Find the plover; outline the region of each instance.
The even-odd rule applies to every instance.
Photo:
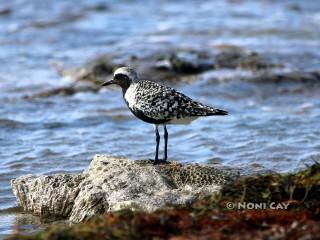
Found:
[[[162,161],[166,161],[168,157],[167,151],[168,143],[168,133],[166,125],[169,124],[188,124],[199,117],[205,116],[222,115],[228,115],[227,111],[220,110],[195,101],[183,94],[170,87],[164,86],[152,81],[144,80],[140,80],[135,70],[128,67],[122,67],[117,69],[114,73],[113,79],[105,82],[101,86],[105,86],[113,84],[119,85],[122,89],[124,99],[129,109],[135,116],[143,121],[154,125],[156,137],[156,150],[154,164],[158,164]],[[164,150],[164,159],[160,160],[158,157],[160,138],[158,127],[163,124],[164,128],[164,137],[165,141]]]

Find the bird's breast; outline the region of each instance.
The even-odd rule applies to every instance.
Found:
[[[128,107],[132,109],[136,103],[137,90],[137,86],[133,85],[131,86],[127,89],[127,90],[124,95],[124,99],[126,102],[128,106]]]

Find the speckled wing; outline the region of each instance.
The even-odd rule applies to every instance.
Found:
[[[137,94],[135,99],[136,101],[135,108],[137,108],[144,113],[147,117],[158,120],[162,120],[169,121],[173,119],[180,119],[192,117],[215,115],[226,115],[227,112],[213,108],[197,102],[188,97],[172,88],[160,85],[154,82],[148,81],[140,81],[138,84],[136,94]]]

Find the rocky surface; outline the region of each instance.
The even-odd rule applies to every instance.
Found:
[[[191,204],[183,207],[173,207],[160,209],[154,212],[136,211],[127,210],[108,213],[70,227],[65,224],[54,224],[47,229],[31,235],[19,235],[10,237],[9,239],[28,239],[33,240],[64,239],[87,239],[220,239],[313,239],[318,239],[320,228],[319,220],[320,210],[320,164],[316,163],[295,173],[285,174],[277,174],[273,173],[249,176],[243,176],[225,185],[220,192],[195,201]],[[195,166],[189,166],[187,171],[180,169],[184,174],[175,176],[187,175],[192,176],[200,169],[200,176],[208,175],[205,168],[196,167],[196,171],[192,170]],[[208,183],[218,179],[209,177],[201,181]],[[186,181],[177,178],[176,182],[179,186]],[[200,178],[190,177],[192,183],[198,182]],[[253,209],[253,203],[257,205]]]
[[[73,85],[51,89],[41,92],[31,95],[26,95],[22,98],[26,99],[43,98],[45,98],[55,96],[68,96],[73,95],[77,93],[84,92],[98,92],[100,88],[100,87],[92,85],[81,85],[71,84]]]
[[[319,83],[320,76],[318,70],[306,70],[296,69],[286,65],[282,60],[275,56],[248,50],[234,45],[217,45],[206,51],[202,51],[195,49],[169,49],[165,51],[157,51],[141,56],[136,56],[132,55],[128,56],[104,54],[100,55],[77,67],[66,67],[60,62],[52,63],[52,67],[62,76],[74,80],[73,85],[41,92],[25,98],[31,98],[48,97],[56,95],[72,95],[79,92],[98,92],[101,83],[108,79],[112,78],[113,71],[117,68],[123,66],[130,66],[136,69],[141,79],[146,79],[161,83],[168,84],[179,82],[189,82],[213,75],[213,82],[216,77],[225,79],[226,75],[231,81],[243,81],[255,84],[264,83],[272,83],[277,84],[285,82],[299,82],[310,85],[309,83]],[[220,73],[224,70],[224,74]]]
[[[18,205],[25,210],[44,217],[53,217],[67,219],[73,222],[79,222],[101,213],[130,208],[128,209],[152,211],[167,205],[187,204],[192,202],[202,196],[219,191],[223,185],[230,182],[239,175],[237,171],[228,169],[220,169],[212,166],[192,164],[188,165],[184,165],[173,163],[154,166],[148,161],[134,161],[123,158],[118,158],[101,155],[96,155],[88,168],[82,174],[56,174],[44,176],[38,176],[29,175],[20,177],[11,181],[14,194],[16,196]]]
[[[172,82],[181,81],[190,81],[190,76],[203,73],[210,70],[221,69],[245,69],[253,71],[277,68],[282,68],[283,66],[274,62],[269,58],[260,55],[256,52],[249,51],[235,46],[220,46],[213,49],[208,49],[208,51],[201,51],[193,49],[172,49],[165,52],[153,52],[149,55],[137,57],[138,56],[131,56],[126,58],[118,56],[111,56],[107,55],[98,57],[93,59],[79,67],[69,69],[65,69],[61,66],[56,66],[59,73],[64,76],[68,76],[75,80],[88,81],[99,85],[106,77],[110,77],[115,69],[120,66],[131,66],[135,68],[143,79],[149,79],[155,81],[168,81]]]

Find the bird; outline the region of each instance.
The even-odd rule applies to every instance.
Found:
[[[172,88],[167,86],[162,85],[150,80],[140,80],[138,74],[133,68],[127,67],[120,67],[115,70],[113,74],[113,78],[102,83],[101,86],[106,86],[114,84],[120,86],[122,90],[124,100],[127,106],[134,116],[143,121],[150,124],[153,124],[156,136],[156,147],[154,160],[152,160],[154,165],[161,163],[166,163],[168,158],[168,140],[169,136],[166,125],[171,124],[188,124],[200,117],[220,115],[228,115],[228,112],[226,111],[211,107],[196,101]],[[159,125],[163,125],[164,131],[164,158],[159,160],[159,146],[160,142]]]

